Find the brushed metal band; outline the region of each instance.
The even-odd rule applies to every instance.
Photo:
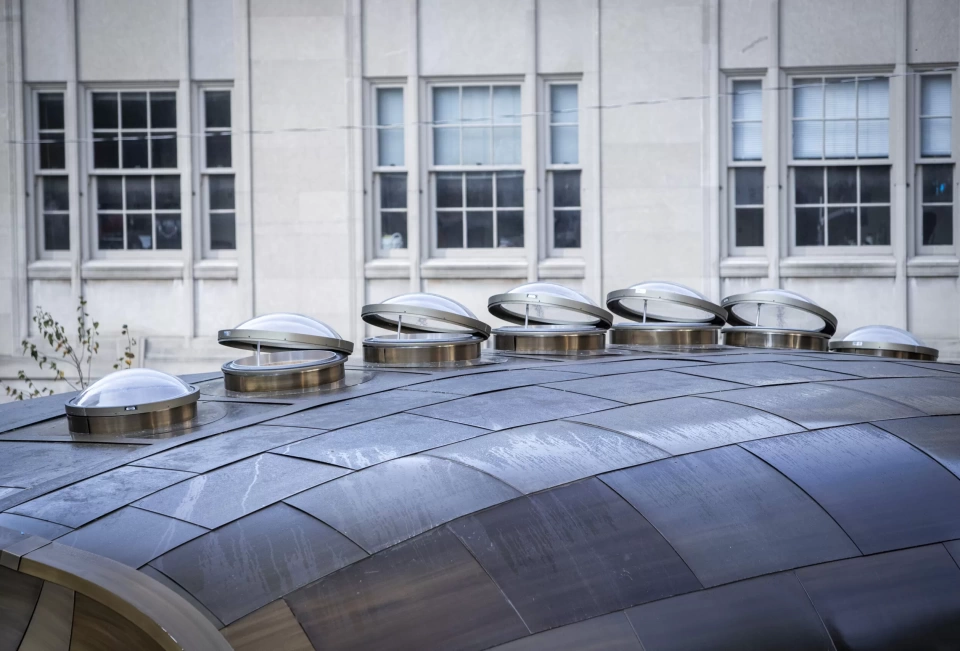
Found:
[[[719,340],[720,326],[690,327],[686,326],[676,327],[665,327],[652,325],[648,327],[633,327],[615,326],[609,330],[610,336],[610,344],[616,345],[653,346],[691,346],[717,344]]]
[[[341,356],[335,363],[280,370],[273,369],[255,373],[248,371],[239,372],[228,363],[223,366],[224,386],[229,391],[248,393],[253,392],[276,392],[309,389],[337,382],[345,377],[344,365],[346,358]]]
[[[870,356],[929,361],[937,361],[940,351],[931,347],[882,342],[850,341],[841,340],[830,342],[829,346],[830,352],[857,354]]]
[[[606,342],[606,330],[601,330],[594,332],[568,332],[564,333],[550,332],[537,333],[533,332],[519,334],[515,332],[502,333],[495,330],[493,340],[495,350],[523,353],[546,354],[567,354],[582,351],[591,351],[604,350]]]
[[[196,403],[200,394],[199,388],[191,385],[189,393],[179,397],[155,402],[114,407],[81,407],[71,403],[77,398],[72,399],[65,404],[65,410],[68,416],[97,417],[114,417],[125,416],[170,410],[183,406]]]
[[[179,424],[195,418],[197,413],[197,402],[195,397],[193,402],[183,404],[159,411],[135,412],[122,415],[98,416],[88,416],[67,412],[68,427],[71,432],[85,434],[119,435],[144,430],[157,430]]]
[[[481,355],[481,347],[486,338],[478,336],[467,340],[444,342],[413,342],[401,340],[394,342],[366,339],[363,344],[364,361],[369,363],[384,364],[430,364],[444,362],[466,361],[479,359]]]
[[[790,330],[767,329],[752,327],[729,327],[722,330],[725,345],[739,347],[779,349],[792,349],[825,352],[830,338],[828,334]]]

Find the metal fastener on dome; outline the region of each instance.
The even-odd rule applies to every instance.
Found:
[[[596,351],[605,349],[606,330],[612,325],[613,316],[586,296],[569,288],[550,283],[536,282],[519,286],[506,293],[491,296],[488,302],[488,308],[491,314],[516,325],[494,329],[494,348],[498,350],[532,353],[575,353],[579,351]]]
[[[449,298],[429,293],[408,293],[391,298],[381,303],[364,305],[360,317],[369,324],[392,331],[393,334],[370,337],[363,341],[364,361],[371,363],[407,365],[432,364],[474,360],[480,357],[482,344],[490,336],[490,326],[479,320],[467,307]]]
[[[829,339],[836,332],[837,320],[835,316],[808,298],[797,293],[781,289],[763,289],[747,293],[729,296],[720,303],[728,312],[728,326],[722,330],[725,345],[745,347],[800,349],[826,352]]]
[[[726,323],[727,313],[725,309],[711,302],[702,294],[688,287],[675,283],[656,281],[649,281],[636,284],[626,289],[612,291],[607,295],[606,306],[611,312],[630,321],[616,324],[610,331],[610,340],[613,345],[661,346],[666,345],[709,345],[718,343],[720,328]]]
[[[267,392],[304,390],[337,382],[345,377],[344,364],[353,349],[353,343],[342,339],[332,327],[304,315],[288,313],[274,313],[254,318],[235,327],[218,333],[218,340],[222,345],[251,351],[255,354],[222,365],[226,390],[241,392]]]
[[[939,354],[938,349],[926,346],[923,342],[907,331],[896,327],[881,325],[873,325],[857,328],[841,339],[830,342],[829,347],[832,352],[839,352],[872,356],[931,361],[937,361]]]
[[[115,372],[95,382],[65,404],[68,426],[72,432],[87,434],[122,434],[136,431],[156,429],[189,421],[196,416],[199,389],[176,377],[151,369],[130,369]]]

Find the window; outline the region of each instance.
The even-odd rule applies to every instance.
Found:
[[[405,170],[403,89],[399,87],[379,87],[375,89],[376,126],[376,150],[374,170],[374,202],[376,222],[377,245],[381,252],[406,249],[408,245],[407,216],[407,174]]]
[[[552,83],[548,85],[549,91],[549,153],[547,167],[549,231],[552,249],[576,249],[581,247],[581,173],[579,157],[578,85],[569,83]]]
[[[917,179],[919,211],[919,240],[922,252],[934,253],[947,252],[942,249],[930,249],[924,247],[952,247],[954,242],[955,207],[954,202],[954,162],[952,158],[952,76],[947,74],[926,74],[919,77],[920,86],[919,99],[919,157],[917,171]]]
[[[793,239],[795,247],[888,246],[891,242],[890,209],[889,118],[889,84],[886,78],[850,76],[794,79],[792,98],[792,191]],[[826,160],[849,161],[829,166],[813,162]]]
[[[795,230],[797,246],[829,246],[890,245],[890,168],[886,166],[852,166],[822,167],[796,167],[794,177]]]
[[[730,108],[731,121],[730,138],[730,166],[728,186],[732,188],[732,204],[728,209],[732,217],[732,230],[733,248],[762,247],[764,243],[764,184],[762,114],[762,81],[758,79],[732,80]]]
[[[70,251],[69,201],[68,178],[65,167],[65,133],[64,92],[41,91],[36,93],[36,129],[37,141],[35,175],[37,227],[37,244],[41,255],[59,251]]]
[[[523,220],[523,173],[521,164],[520,87],[516,85],[471,85],[467,86],[437,86],[432,88],[432,143],[431,178],[433,190],[435,248],[440,249],[522,247],[524,243]]]
[[[206,255],[210,256],[219,251],[231,251],[236,249],[235,190],[235,176],[232,163],[232,146],[231,93],[229,89],[208,89],[202,89],[202,121],[204,133],[201,172],[201,183],[204,213],[206,217],[204,238]]]
[[[171,91],[126,91],[122,92],[95,92],[91,95],[93,179],[96,214],[96,240],[98,250],[168,250],[181,248],[181,213],[180,176],[177,172],[176,93]]]

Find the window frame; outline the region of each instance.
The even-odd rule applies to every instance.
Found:
[[[64,100],[64,138],[66,142],[66,128],[68,121],[66,101],[66,84],[35,84],[30,86],[27,96],[28,109],[25,116],[26,133],[30,134],[31,146],[25,148],[26,155],[27,185],[29,198],[26,202],[30,260],[70,260],[78,243],[74,241],[72,227],[70,231],[70,247],[65,250],[46,250],[44,245],[45,237],[43,194],[43,181],[45,177],[62,177],[66,179],[69,187],[70,177],[69,163],[66,161],[63,169],[45,169],[40,167],[39,95],[47,93],[60,93]],[[69,221],[70,210],[68,202],[68,210],[56,212],[66,212]],[[68,193],[68,201],[72,202],[76,199]]]
[[[767,237],[766,174],[767,161],[766,138],[762,135],[761,157],[756,160],[734,160],[734,135],[733,104],[735,96],[734,87],[737,82],[758,81],[761,85],[761,133],[764,134],[765,106],[763,87],[766,77],[762,72],[749,74],[731,74],[726,77],[726,90],[728,101],[722,102],[724,127],[723,132],[724,140],[725,186],[727,190],[725,200],[721,202],[726,216],[726,240],[728,257],[765,257]],[[763,246],[736,246],[736,190],[735,177],[737,168],[759,168],[763,170]]]
[[[531,172],[524,167],[523,152],[523,139],[524,119],[520,119],[521,156],[518,164],[456,165],[435,165],[434,160],[434,110],[433,93],[436,88],[453,87],[457,88],[476,87],[491,87],[504,86],[515,86],[519,88],[521,112],[527,92],[531,92],[523,81],[523,77],[515,77],[429,80],[425,83],[425,104],[424,115],[426,115],[425,136],[422,140],[425,149],[424,154],[428,196],[426,203],[427,225],[425,230],[429,238],[428,249],[430,258],[475,258],[480,257],[503,258],[526,258],[531,235],[526,226],[526,216],[531,207],[526,204],[526,192],[524,192],[524,247],[462,248],[438,248],[437,243],[438,232],[436,216],[436,175],[443,172],[467,173],[472,172],[486,172],[490,173],[516,171],[523,174],[525,189],[527,184],[526,175]]]
[[[185,232],[193,227],[187,217],[190,212],[184,199],[184,190],[187,180],[181,166],[184,154],[183,147],[187,146],[192,155],[192,148],[182,142],[181,136],[183,127],[178,121],[181,115],[180,102],[184,101],[176,83],[139,84],[133,85],[104,83],[85,86],[82,90],[83,96],[81,122],[83,126],[83,139],[88,145],[81,159],[83,164],[81,187],[85,187],[86,199],[83,203],[85,221],[82,230],[86,236],[88,259],[167,260],[182,260],[186,243]],[[121,93],[126,92],[170,92],[174,94],[177,108],[177,168],[98,168],[94,167],[93,126],[93,95],[99,93]],[[99,224],[97,204],[97,179],[106,176],[120,177],[129,176],[180,176],[180,189],[181,249],[100,249],[98,238]]]
[[[915,253],[920,256],[956,256],[960,222],[960,209],[958,209],[958,193],[960,186],[957,161],[960,144],[960,130],[956,114],[960,92],[958,88],[958,78],[954,70],[916,69],[914,82],[911,86],[912,91],[909,133],[913,142],[910,148],[912,168],[912,186],[914,190],[910,208],[913,216],[912,232],[915,244]],[[927,165],[953,165],[953,245],[923,245],[923,215],[922,178],[923,168]],[[929,76],[949,76],[951,84],[951,154],[947,156],[923,156],[921,146],[921,125],[922,79]]]
[[[191,153],[196,164],[192,166],[193,172],[193,187],[198,189],[192,213],[201,217],[194,220],[194,241],[200,244],[200,257],[204,259],[237,260],[238,238],[239,229],[237,225],[239,203],[237,199],[236,190],[237,171],[236,164],[237,141],[235,131],[235,109],[236,96],[232,82],[205,82],[194,86],[192,109],[195,127],[200,137],[192,138]],[[230,176],[234,177],[234,205],[235,249],[211,249],[211,214],[232,212],[225,209],[210,210],[210,177],[215,175]],[[231,124],[229,128],[216,127],[208,129],[206,125],[206,107],[205,96],[208,91],[220,92],[226,91],[230,92]],[[231,166],[209,168],[206,163],[206,136],[208,132],[231,132]]]
[[[897,218],[894,199],[893,176],[894,161],[892,156],[893,140],[890,135],[899,114],[890,89],[890,70],[866,70],[858,68],[850,70],[825,72],[811,71],[793,72],[787,78],[787,89],[783,124],[786,131],[784,140],[786,148],[786,205],[787,249],[790,256],[836,257],[841,256],[893,256],[896,243],[895,222]],[[888,166],[891,170],[890,245],[831,245],[801,246],[796,245],[796,231],[795,170],[799,167],[862,167],[867,166]],[[820,78],[825,84],[828,79],[879,77],[888,79],[888,152],[886,157],[864,158],[857,156],[853,158],[794,158],[794,91],[797,79]],[[858,206],[859,202],[859,184],[858,180]],[[858,221],[858,235],[861,229]],[[854,102],[860,102],[858,96]],[[859,117],[855,122],[859,126]]]
[[[370,245],[374,258],[407,258],[411,246],[410,237],[413,232],[411,225],[411,209],[409,192],[411,173],[409,166],[410,154],[407,150],[407,130],[410,120],[407,114],[408,99],[407,95],[409,91],[405,82],[401,80],[372,81],[368,86],[368,95],[369,99],[365,113],[366,123],[373,126],[368,131],[369,172],[368,183],[370,190],[369,202],[372,221],[370,232],[372,239]],[[407,202],[407,235],[406,248],[398,249],[383,249],[382,244],[382,233],[380,177],[385,174],[402,174],[406,174]],[[379,133],[381,129],[378,118],[378,92],[382,89],[401,89],[403,110],[402,127],[404,150],[403,164],[399,166],[380,166],[379,147]]]
[[[552,76],[542,80],[542,92],[543,104],[540,134],[542,143],[543,177],[539,186],[545,189],[541,194],[544,213],[541,230],[544,240],[541,245],[546,258],[583,258],[584,253],[585,223],[584,197],[583,130],[582,78],[578,76]],[[555,247],[554,198],[554,173],[558,171],[575,171],[580,173],[580,199],[579,203],[580,221],[580,247],[561,248]],[[553,111],[551,90],[553,86],[575,86],[577,94],[577,129],[578,163],[574,164],[552,163],[552,142]],[[559,210],[574,210],[574,207],[563,207]]]

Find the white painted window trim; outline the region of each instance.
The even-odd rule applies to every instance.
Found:
[[[182,261],[185,242],[184,234],[193,227],[189,206],[192,202],[189,191],[190,185],[180,167],[183,146],[192,153],[191,147],[180,136],[185,125],[179,124],[180,102],[186,101],[176,83],[139,84],[103,83],[86,85],[81,89],[83,101],[79,103],[81,131],[81,155],[80,186],[81,190],[80,215],[85,242],[85,260],[143,260],[148,268],[157,260]],[[95,92],[172,92],[176,95],[178,123],[176,129],[178,139],[177,168],[110,169],[100,170],[94,167],[93,119],[92,100]],[[180,205],[181,231],[181,248],[161,250],[100,250],[98,246],[98,223],[96,199],[96,178],[104,176],[167,176],[180,175],[181,200]]]
[[[960,145],[960,125],[958,125],[958,106],[960,106],[960,90],[957,76],[954,71],[930,70],[919,69],[914,77],[909,100],[909,150],[908,175],[913,191],[909,207],[910,217],[909,225],[914,244],[913,253],[917,256],[944,256],[955,259],[957,255],[957,241],[960,236],[960,209],[958,205],[960,197],[960,181],[957,164]],[[953,165],[953,245],[924,245],[922,237],[922,208],[923,204],[922,191],[922,167],[931,164]],[[921,152],[921,83],[924,76],[948,76],[951,80],[951,156],[923,156]],[[922,275],[930,275],[937,269],[947,269],[942,265],[934,265]],[[948,275],[954,275],[950,269]]]
[[[229,131],[224,128],[206,128],[205,115],[205,95],[207,91],[230,91],[231,125],[229,130],[235,131],[236,113],[235,106],[237,101],[232,82],[205,82],[195,85],[191,104],[192,122],[196,126],[197,136],[190,139],[191,153],[196,163],[193,167],[193,187],[198,190],[193,196],[193,214],[201,217],[194,220],[194,240],[197,250],[194,257],[198,260],[237,260],[237,249],[214,249],[210,248],[210,216],[212,212],[231,212],[227,210],[212,211],[209,207],[209,177],[215,175],[229,175],[234,177],[234,200],[235,240],[238,236],[238,210],[239,203],[236,191],[237,183],[237,168],[235,164],[237,145],[236,135],[231,136],[231,166],[227,168],[220,167],[210,169],[206,165],[206,132]]]
[[[541,79],[542,106],[540,110],[542,118],[538,122],[540,126],[538,130],[542,163],[538,166],[541,171],[537,185],[544,190],[540,193],[542,212],[539,216],[539,231],[542,236],[540,250],[545,252],[545,259],[562,258],[571,258],[582,261],[584,254],[584,245],[587,229],[587,216],[584,204],[584,156],[582,82],[582,76],[550,76]],[[553,190],[553,176],[554,171],[580,171],[580,248],[558,248],[554,247]],[[552,164],[552,145],[551,128],[554,124],[552,118],[551,89],[552,85],[574,85],[577,90],[578,120],[577,124],[578,164]],[[577,273],[566,269],[578,269],[580,275],[571,275],[565,276],[555,275],[551,277],[583,277],[582,263],[565,264],[561,263],[551,264],[541,262],[540,267],[545,271],[558,270],[558,273]]]
[[[366,192],[366,208],[368,232],[370,236],[367,246],[369,253],[368,258],[408,259],[411,246],[410,237],[413,232],[410,221],[413,210],[410,204],[409,190],[410,184],[409,154],[407,147],[406,130],[410,128],[410,119],[407,113],[407,95],[409,91],[405,80],[399,79],[368,80],[366,87],[366,108],[364,112],[364,122],[372,127],[364,130],[366,137],[365,149],[367,162],[365,166]],[[380,179],[382,174],[406,174],[407,200],[407,240],[403,249],[383,249],[382,244],[382,233]],[[403,110],[402,126],[404,147],[404,160],[401,166],[380,166],[379,161],[379,149],[378,90],[391,88],[400,89],[403,94],[402,106]]]
[[[27,241],[30,261],[55,260],[71,260],[72,252],[79,244],[71,240],[69,250],[49,251],[44,249],[44,219],[42,182],[44,177],[53,176],[62,176],[69,181],[70,167],[66,161],[63,169],[40,169],[39,118],[39,95],[45,93],[62,93],[64,100],[64,125],[63,134],[66,141],[66,128],[68,121],[65,84],[33,84],[26,93],[27,109],[25,113],[25,133],[29,134],[27,139],[35,143],[25,149],[26,183],[28,198],[24,205],[27,212]],[[77,199],[67,194],[71,203]],[[64,213],[69,215],[69,209]]]
[[[905,217],[898,210],[893,187],[893,162],[895,157],[906,153],[893,151],[896,140],[890,137],[888,155],[884,158],[863,158],[857,157],[849,159],[795,159],[793,144],[793,120],[794,86],[797,79],[865,78],[879,75],[888,76],[891,71],[887,69],[877,70],[855,68],[850,70],[810,71],[795,71],[787,75],[786,95],[780,128],[784,130],[786,168],[782,172],[786,193],[786,215],[782,223],[787,235],[787,257],[814,256],[836,258],[851,256],[892,257],[896,246],[896,221]],[[890,245],[821,246],[797,246],[795,227],[795,179],[794,170],[798,167],[836,167],[841,166],[863,167],[870,166],[888,166],[891,170]],[[888,134],[899,124],[903,124],[906,107],[898,105],[888,87],[889,108],[888,115]]]
[[[520,90],[520,106],[524,106],[526,93],[535,92],[535,88],[528,88],[521,77],[512,76],[508,77],[483,77],[460,79],[424,79],[424,100],[421,104],[424,117],[424,149],[422,157],[426,181],[427,198],[424,202],[425,209],[420,231],[428,238],[425,250],[429,252],[428,259],[477,259],[523,259],[525,265],[528,248],[531,244],[531,238],[538,237],[539,233],[531,233],[526,227],[527,222],[526,215],[538,207],[528,205],[529,195],[524,193],[524,247],[440,249],[436,245],[437,230],[435,217],[436,207],[436,174],[443,172],[495,172],[520,171],[526,176],[536,171],[524,169],[523,118],[519,125],[521,132],[521,162],[514,165],[434,165],[433,112],[433,90],[440,87],[503,86],[518,86]],[[430,265],[425,262],[421,265],[425,279],[428,276]]]
[[[761,115],[762,151],[760,160],[733,160],[733,119],[734,83],[744,81],[759,81],[762,89],[767,77],[764,71],[728,73],[725,80],[726,101],[720,102],[722,126],[720,148],[724,169],[721,174],[722,185],[720,203],[722,234],[722,249],[721,258],[754,258],[758,261],[751,267],[751,271],[759,267],[761,258],[766,269],[766,246],[736,246],[735,170],[739,168],[762,168],[764,172],[764,203],[760,206],[764,211],[764,242],[767,242],[766,215],[766,166],[767,152],[765,132],[763,122],[766,117],[766,98],[761,90]],[[737,269],[739,274],[741,266],[734,266],[729,269]]]

